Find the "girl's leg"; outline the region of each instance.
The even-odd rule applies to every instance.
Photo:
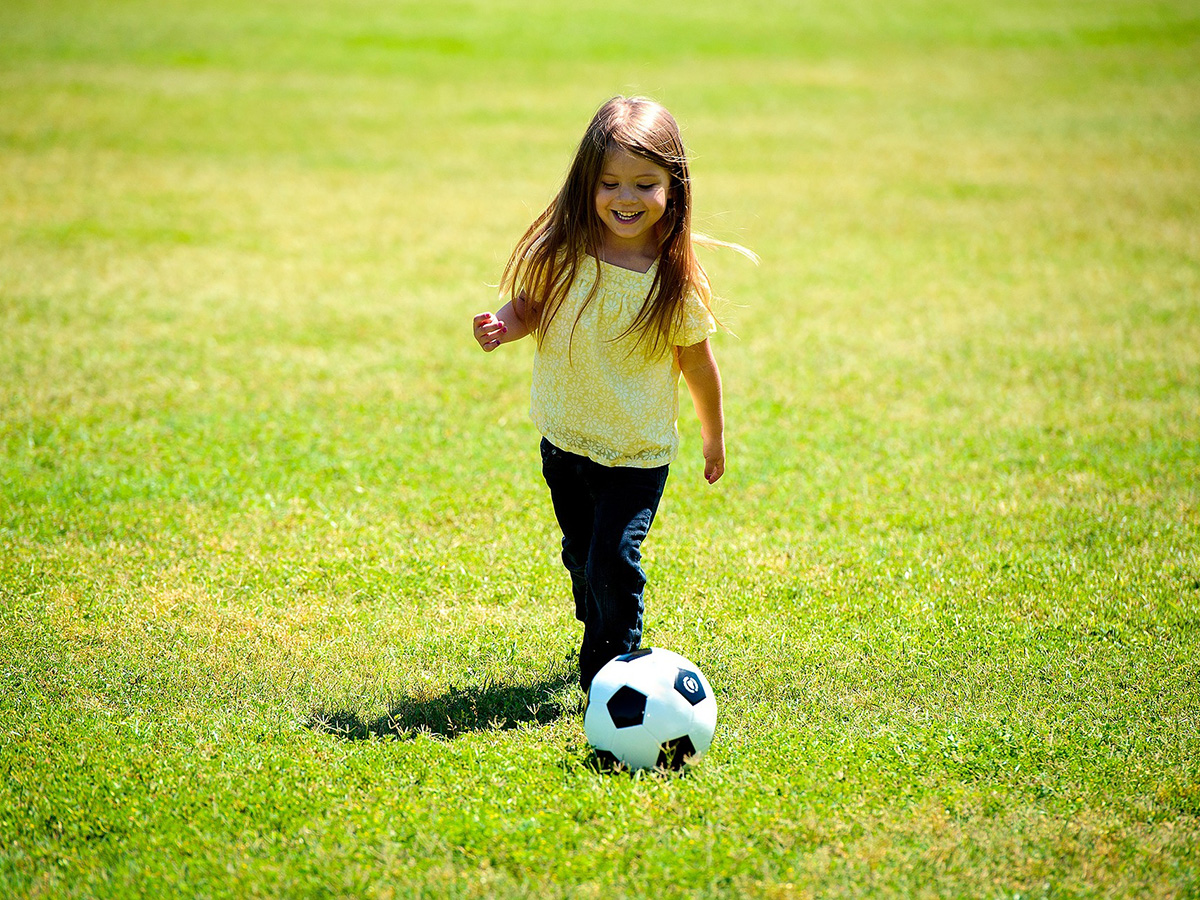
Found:
[[[582,622],[587,622],[588,592],[586,573],[588,553],[592,540],[592,531],[595,514],[593,499],[586,478],[585,467],[590,461],[585,458],[562,451],[543,438],[541,448],[543,475],[549,488],[556,517],[563,535],[561,559],[571,578],[576,618]]]
[[[594,464],[589,474],[594,507],[594,518],[587,567],[589,612],[581,658],[581,681],[586,687],[600,668],[615,656],[637,649],[640,645],[643,627],[645,575],[641,565],[641,546],[651,527],[668,477],[668,467],[645,469],[622,467],[605,467]]]
[[[652,524],[667,479],[668,467],[647,469],[603,467],[585,458],[561,450],[542,440],[543,473],[551,494],[556,516],[563,533],[562,559],[571,576],[577,616],[586,625],[580,653],[581,685],[586,691],[598,669],[613,657],[638,648],[642,633],[644,576],[640,548]]]

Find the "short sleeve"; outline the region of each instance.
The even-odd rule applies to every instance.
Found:
[[[675,334],[674,344],[681,346],[690,346],[702,342],[717,331],[716,320],[693,287],[685,295],[681,320]]]

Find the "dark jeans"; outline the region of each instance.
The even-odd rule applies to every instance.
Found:
[[[597,671],[613,657],[639,648],[642,635],[644,576],[640,548],[649,531],[667,480],[669,466],[653,468],[605,467],[587,458],[561,450],[543,438],[541,445],[543,474],[551,494],[555,514],[563,534],[561,559],[570,574],[577,618],[585,624],[580,656],[580,679],[586,691]]]

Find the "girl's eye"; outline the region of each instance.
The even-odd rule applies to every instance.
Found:
[[[645,191],[651,190],[657,187],[657,184],[645,184],[643,185],[638,185],[638,189]]]
[[[617,187],[616,183],[605,182],[601,182],[601,187],[607,190],[611,190]]]

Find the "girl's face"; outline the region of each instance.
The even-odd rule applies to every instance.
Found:
[[[671,178],[668,170],[644,158],[615,147],[606,153],[595,196],[595,210],[606,227],[605,238],[610,248],[652,256],[658,253],[657,226],[665,213],[670,193]]]

